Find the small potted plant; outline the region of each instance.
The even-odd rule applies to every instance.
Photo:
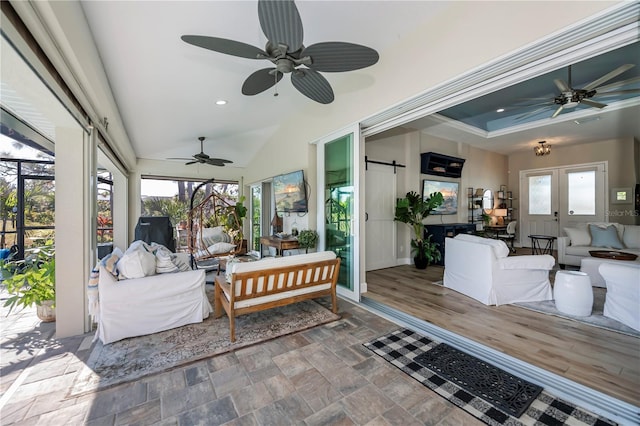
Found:
[[[297,238],[298,242],[300,248],[304,248],[307,254],[309,248],[315,248],[317,244],[319,236],[315,230],[301,230]]]
[[[431,241],[431,236],[424,238],[425,228],[423,221],[430,213],[444,202],[444,198],[441,192],[434,192],[427,198],[423,199],[418,193],[412,191],[407,193],[405,197],[397,200],[394,220],[405,223],[411,227],[414,233],[411,243],[412,250],[414,254],[414,263],[417,269],[425,269],[429,262],[438,261],[441,256],[436,243]]]
[[[37,308],[37,315],[44,322],[50,322],[55,321],[55,252],[52,242],[48,242],[44,247],[38,249],[27,259],[7,262],[2,265],[3,272],[8,273],[8,277],[4,279],[3,284],[11,295],[6,301],[4,307],[10,306],[10,312],[17,304],[25,308],[35,304]]]

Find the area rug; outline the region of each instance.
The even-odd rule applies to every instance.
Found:
[[[594,299],[592,314],[586,317],[574,316],[566,314],[557,310],[555,306],[555,301],[551,300],[536,302],[524,302],[514,303],[514,305],[534,311],[546,314],[560,317],[580,322],[596,327],[636,337],[640,337],[640,332],[623,324],[618,321],[603,315],[604,304],[606,295],[606,288],[593,287]]]
[[[229,339],[229,321],[226,315],[214,320],[212,313],[205,321],[149,335],[126,339],[105,345],[98,341],[90,353],[84,367],[79,371],[69,396],[74,396],[90,391],[102,389],[174,368],[178,366],[242,348],[337,320],[341,317],[313,301],[309,300],[285,306],[239,316],[236,320],[236,342],[232,343]]]
[[[402,328],[364,344],[364,346],[431,390],[485,423],[491,425],[572,425],[576,426],[615,425],[616,423],[560,399],[543,390],[520,417],[516,418],[482,399],[466,391],[456,384],[440,376],[428,368],[416,362],[416,358],[430,351],[441,343],[407,329]]]
[[[542,387],[529,382],[444,343],[440,343],[428,351],[416,357],[415,361],[444,378],[458,385],[465,391],[488,402],[497,408],[516,417],[520,417],[542,391]]]

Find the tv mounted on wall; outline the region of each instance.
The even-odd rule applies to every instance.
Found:
[[[273,186],[274,190],[276,211],[281,212],[308,212],[308,206],[306,188],[303,170],[293,172],[273,177]]]
[[[442,215],[446,215],[457,214],[459,182],[438,181],[425,179],[423,182],[423,189],[422,193],[423,199],[428,198],[433,192],[439,192],[443,194],[444,199],[444,203],[440,206],[433,210],[431,214]]]

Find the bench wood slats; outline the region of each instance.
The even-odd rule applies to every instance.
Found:
[[[339,271],[340,258],[281,267],[231,274],[231,281],[234,285],[225,281],[224,275],[218,275],[215,279],[215,318],[221,317],[223,308],[230,320],[230,340],[235,342],[235,317],[246,313],[255,312],[294,303],[304,300],[330,295],[332,300],[332,312],[338,313],[336,288]],[[330,283],[330,287],[293,295],[288,295],[255,305],[241,307],[235,306],[239,302],[269,296],[281,294],[287,292],[318,287]]]

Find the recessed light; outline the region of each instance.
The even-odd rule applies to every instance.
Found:
[[[500,108],[495,111],[499,113],[506,111],[505,110],[504,108]]]
[[[226,105],[227,103],[227,101],[225,100],[218,100],[214,103],[216,103],[216,105]]]

